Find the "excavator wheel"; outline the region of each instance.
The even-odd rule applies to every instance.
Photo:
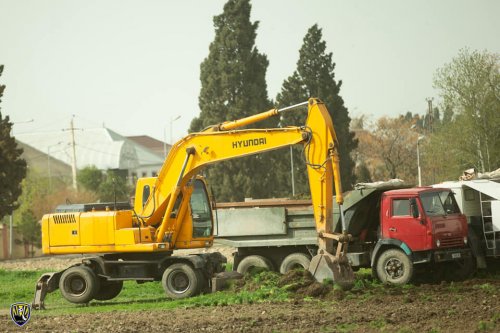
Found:
[[[162,277],[162,285],[167,296],[173,299],[180,299],[190,297],[196,295],[200,292],[202,274],[197,273],[195,269],[190,265],[186,263],[175,263],[166,268]]]
[[[87,303],[93,299],[100,287],[98,279],[92,269],[86,266],[81,265],[79,266],[74,266],[69,268],[63,272],[59,281],[59,288],[63,297],[73,303]]]
[[[110,300],[116,297],[121,291],[123,287],[123,281],[101,281],[99,290],[98,291],[94,297],[95,300],[105,301],[106,300]]]

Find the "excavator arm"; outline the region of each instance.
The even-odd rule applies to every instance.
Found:
[[[319,245],[318,255],[312,259],[310,270],[318,280],[331,279],[347,287],[353,282],[353,275],[347,260],[346,254],[349,237],[345,231],[345,225],[342,210],[343,201],[339,167],[338,142],[331,118],[324,104],[317,99],[311,99],[294,107],[279,110],[275,109],[239,120],[223,123],[209,128],[202,132],[188,135],[174,145],[160,171],[152,194],[141,211],[145,224],[157,226],[155,237],[156,243],[167,242],[174,245],[182,222],[179,218],[172,218],[172,213],[179,204],[184,189],[189,181],[205,166],[226,160],[256,154],[297,144],[303,144],[306,161]],[[305,126],[269,129],[238,129],[244,126],[275,116],[305,104],[308,104],[308,115]],[[336,199],[341,211],[343,234],[332,233],[333,217],[333,188],[335,188]],[[335,242],[338,247],[334,249]]]

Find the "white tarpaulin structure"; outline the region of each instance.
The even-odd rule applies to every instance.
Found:
[[[491,219],[493,230],[491,231],[500,231],[500,184],[499,180],[481,179],[471,179],[473,180],[445,182],[431,186],[436,187],[444,187],[454,190],[456,198],[461,210],[467,217],[474,216],[481,216],[485,220]]]

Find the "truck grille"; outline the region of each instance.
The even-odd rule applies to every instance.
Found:
[[[77,223],[74,215],[72,214],[62,214],[60,215],[55,215],[53,216],[55,224]]]
[[[462,247],[464,243],[463,242],[463,237],[448,237],[450,238],[446,238],[440,239],[441,244],[440,246],[441,248],[456,247]]]

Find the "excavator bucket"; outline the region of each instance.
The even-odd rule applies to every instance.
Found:
[[[348,290],[352,288],[354,284],[354,273],[348,261],[346,256],[341,256],[337,257],[331,254],[320,251],[321,252],[312,258],[310,263],[309,270],[318,282],[322,282],[326,280],[331,280],[338,285],[344,290]]]

